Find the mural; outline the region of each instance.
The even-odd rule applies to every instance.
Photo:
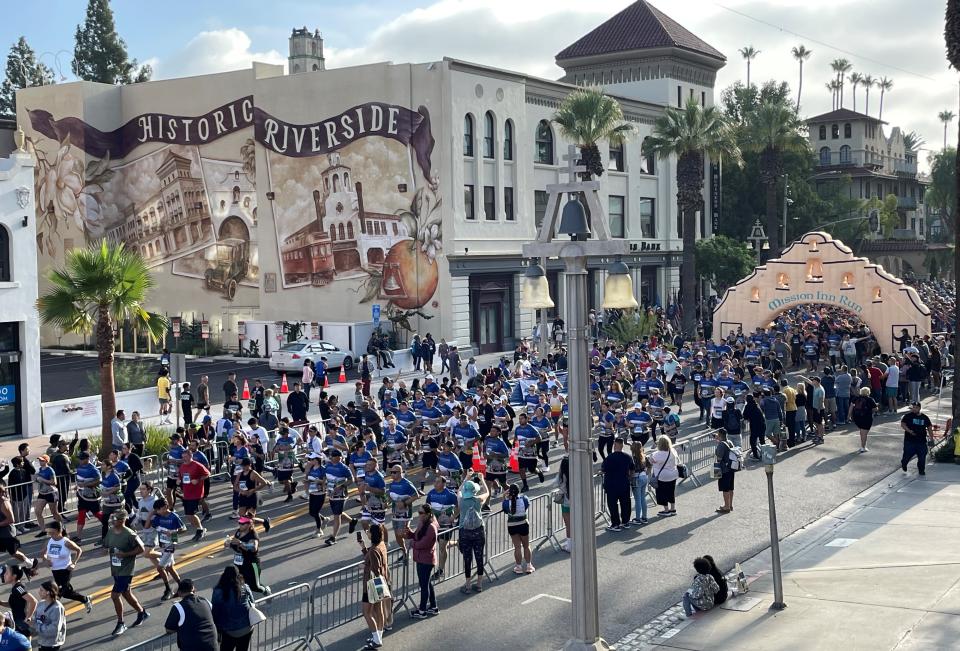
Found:
[[[27,142],[39,161],[36,179],[38,231],[37,244],[43,254],[55,259],[79,229],[86,244],[104,237],[137,250],[151,268],[162,269],[230,302],[241,287],[259,287],[261,267],[258,245],[257,148],[262,148],[268,167],[259,181],[269,188],[270,212],[277,240],[279,291],[326,287],[339,281],[358,294],[357,302],[386,301],[396,308],[418,309],[436,293],[439,275],[437,257],[442,249],[439,177],[431,172],[432,136],[428,111],[376,102],[362,104],[313,124],[296,124],[277,119],[254,105],[253,96],[240,98],[199,116],[182,116],[157,113],[140,114],[113,131],[101,131],[78,117],[57,117],[42,108],[27,111],[32,129]]]

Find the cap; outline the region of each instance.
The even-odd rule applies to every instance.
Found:
[[[42,456],[41,454],[38,458],[39,461],[49,462],[49,458],[48,455],[44,454]]]
[[[338,449],[334,449],[330,452],[330,456],[335,457],[342,457],[342,452]]]
[[[922,406],[920,402],[918,401],[913,401],[912,403],[911,401],[911,406]]]
[[[319,459],[323,457],[319,454],[315,452],[312,452],[306,456],[309,459]]]
[[[638,402],[635,402],[633,406],[634,409],[641,409],[642,407],[642,403]]]
[[[735,401],[736,400],[732,397],[727,397],[725,400],[725,402],[729,404],[733,404]]]
[[[238,524],[248,524],[252,523],[252,520],[248,517],[241,517],[237,520]]]
[[[433,380],[435,379],[433,375],[429,374],[424,378],[427,380]]]
[[[87,452],[81,452],[76,456],[81,460],[85,460],[90,458],[90,454]]]

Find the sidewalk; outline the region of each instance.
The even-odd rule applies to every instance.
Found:
[[[683,620],[679,604],[615,643],[618,650],[711,650],[716,649],[885,651],[957,649],[960,632],[960,482],[960,465],[927,463],[926,477],[919,477],[912,463],[908,475],[897,471],[823,517],[781,541],[785,611],[770,610],[773,595],[770,548],[741,564],[749,584],[749,592],[715,609]]]

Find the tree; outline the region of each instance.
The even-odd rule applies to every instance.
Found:
[[[744,124],[748,114],[765,102],[790,103],[790,91],[788,83],[769,80],[758,86],[746,86],[738,80],[722,91],[720,105],[725,116],[731,125],[739,126]]]
[[[927,205],[934,210],[939,212],[940,226],[943,235],[947,237],[955,232],[955,221],[957,198],[956,169],[957,150],[951,146],[932,155],[929,160],[930,164],[930,177],[931,183],[925,195]]]
[[[948,62],[956,70],[960,70],[960,0],[948,0],[946,8],[945,21],[945,38]],[[954,274],[956,293],[954,298],[960,305],[960,247],[960,229],[954,226]],[[960,422],[960,383],[954,381],[952,391],[952,414],[954,423]],[[954,183],[960,183],[960,158],[954,153]],[[955,377],[960,377],[960,355],[954,355]],[[958,208],[956,202],[960,195],[955,186],[954,193],[954,215],[958,215]],[[960,137],[958,137],[958,149],[960,149]]]
[[[587,87],[572,92],[563,100],[552,119],[558,126],[562,135],[580,146],[584,162],[588,173],[594,176],[601,176],[607,167],[601,157],[597,143],[604,140],[614,145],[621,145],[631,135],[635,133],[633,125],[625,122],[620,104],[615,100],[608,96],[598,87]]]
[[[898,202],[898,197],[894,194],[887,194],[882,200],[877,197],[872,198],[868,203],[866,207],[868,211],[878,210],[879,218],[879,225],[882,236],[888,239],[893,236],[893,230],[900,225],[900,215],[897,210]]]
[[[832,97],[832,109],[836,111],[839,107],[839,98],[840,84],[836,79],[832,79],[832,80],[824,85],[831,93]]]
[[[16,91],[23,88],[46,85],[56,82],[53,72],[48,66],[37,60],[34,50],[30,46],[22,35],[11,48],[7,58],[6,71],[6,76],[0,87],[0,115],[12,117],[16,115]]]
[[[625,346],[634,341],[639,340],[654,333],[657,323],[657,316],[651,311],[633,308],[631,309],[623,310],[617,319],[613,320],[604,327],[604,335],[615,340],[620,344]]]
[[[947,127],[950,122],[954,119],[955,115],[952,111],[945,110],[938,113],[938,119],[943,122],[944,126],[944,149],[948,148],[947,147]]]
[[[746,61],[747,63],[747,69],[746,84],[749,88],[751,84],[750,80],[751,64],[752,60],[760,53],[760,50],[755,49],[752,45],[739,49],[739,52]]]
[[[123,244],[112,245],[103,240],[99,245],[67,252],[64,267],[50,271],[47,277],[52,287],[36,302],[41,322],[60,328],[64,332],[80,334],[93,334],[98,357],[102,412],[102,455],[111,449],[111,431],[110,422],[117,410],[114,375],[114,326],[129,320],[136,331],[143,332],[154,341],[158,341],[166,331],[167,321],[164,316],[147,312],[145,305],[149,292],[154,285],[154,281],[141,256],[125,248]]]
[[[878,120],[882,120],[883,102],[885,92],[890,91],[893,85],[892,80],[884,76],[875,82],[878,89],[880,89],[880,102],[879,107]]]
[[[716,290],[718,295],[722,296],[726,289],[735,284],[748,275],[756,263],[756,257],[742,241],[736,240],[723,235],[718,235],[712,238],[700,240],[696,243],[695,256],[697,268],[702,277],[706,278]]]
[[[839,58],[831,62],[831,67],[836,76],[838,99],[837,104],[837,108],[843,108],[844,75],[852,69],[852,66],[847,59]]]
[[[916,131],[914,130],[907,133],[903,136],[905,149],[908,151],[917,152],[925,143],[925,139]]]
[[[745,126],[744,141],[746,148],[760,154],[760,181],[766,191],[766,233],[770,243],[769,257],[773,257],[780,249],[780,222],[777,209],[777,183],[783,175],[783,151],[806,151],[809,147],[805,132],[805,126],[791,106],[784,102],[766,102],[750,113]]]
[[[111,84],[127,84],[148,81],[152,75],[152,68],[148,65],[140,66],[136,59],[129,60],[125,42],[116,31],[113,15],[109,0],[88,0],[84,25],[78,25],[75,34],[75,47],[71,70],[82,80]]]
[[[809,59],[812,54],[812,51],[807,49],[803,44],[801,44],[792,48],[792,54],[799,64],[799,76],[796,103],[796,110],[799,112],[803,78],[803,65],[805,61]]]
[[[681,277],[682,293],[682,330],[689,335],[696,334],[696,288],[697,278],[695,256],[696,226],[696,212],[703,208],[704,157],[708,157],[713,161],[722,160],[736,166],[743,164],[733,131],[722,113],[715,107],[702,107],[694,98],[690,98],[682,109],[670,107],[656,121],[651,135],[644,140],[642,153],[662,159],[677,158],[676,175],[678,205],[681,215],[683,248]]]
[[[869,116],[869,96],[871,87],[873,86],[875,82],[874,78],[870,75],[863,75],[861,78],[861,83],[864,87],[865,91],[865,114]]]
[[[856,112],[856,96],[857,86],[862,83],[863,77],[860,73],[856,72],[852,72],[848,77],[848,81],[852,84],[853,107],[853,111]]]

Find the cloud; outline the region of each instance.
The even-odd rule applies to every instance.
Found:
[[[207,74],[249,68],[254,61],[281,64],[286,64],[286,56],[273,49],[263,52],[251,52],[251,39],[244,31],[235,28],[199,32],[179,51],[167,59],[157,60],[154,66],[155,78],[162,79]]]

